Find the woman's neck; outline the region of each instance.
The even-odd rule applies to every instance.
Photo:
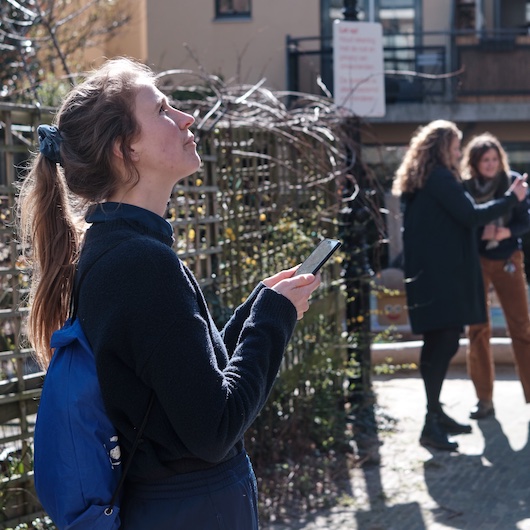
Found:
[[[171,194],[171,190],[169,193],[165,190],[155,189],[147,189],[144,187],[137,185],[127,191],[121,191],[108,198],[108,202],[116,202],[129,204],[143,208],[164,217]]]

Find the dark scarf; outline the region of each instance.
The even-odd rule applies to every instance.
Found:
[[[464,181],[464,184],[467,190],[472,196],[477,204],[481,204],[503,197],[506,192],[509,188],[511,184],[510,176],[503,171],[493,178],[485,178],[480,176]],[[512,213],[508,213],[491,222],[499,227],[507,225]],[[488,241],[487,248],[493,248],[499,244],[496,240]]]

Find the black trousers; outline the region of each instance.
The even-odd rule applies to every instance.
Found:
[[[119,530],[258,530],[257,485],[252,466],[246,453],[242,452],[237,456],[210,469],[177,475],[168,479],[147,483],[128,483],[122,503],[122,525]]]
[[[462,332],[462,327],[451,328],[429,331],[424,334],[424,343],[421,351],[420,362],[420,372],[424,382],[427,401],[427,412],[441,412],[440,397],[443,382],[447,374],[449,366],[451,360],[457,352],[459,347],[459,339]]]

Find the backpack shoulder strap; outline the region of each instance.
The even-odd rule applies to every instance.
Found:
[[[140,441],[146,426],[150,412],[154,402],[154,392],[152,392],[150,398],[147,409],[140,427],[136,436],[130,453],[126,462],[119,481],[110,503],[104,512],[108,515],[111,515],[122,487],[124,483],[135,453]]]
[[[150,412],[154,402],[154,392],[152,392],[150,398],[147,409],[132,446],[131,450],[124,467],[120,478],[108,507],[104,510],[106,515],[112,514],[120,492],[123,486],[134,456],[146,426]],[[77,314],[77,308],[81,285],[86,276],[101,257],[130,239],[126,238],[111,246],[103,250],[83,272],[81,276],[74,281],[74,287],[71,298],[70,305],[70,310],[71,320],[74,321]]]

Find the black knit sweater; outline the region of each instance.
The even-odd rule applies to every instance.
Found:
[[[296,310],[288,299],[261,284],[237,310],[221,333],[216,329],[196,280],[172,249],[172,228],[164,219],[149,211],[126,204],[107,203],[92,209],[86,219],[92,226],[87,231],[76,278],[80,285],[77,313],[84,331],[95,352],[99,379],[106,408],[120,435],[122,449],[127,456],[146,410],[151,394],[155,393],[155,402],[129,474],[131,480],[156,479],[213,465],[237,454],[243,447],[243,435],[264,405],[277,375],[284,350],[296,324]]]

